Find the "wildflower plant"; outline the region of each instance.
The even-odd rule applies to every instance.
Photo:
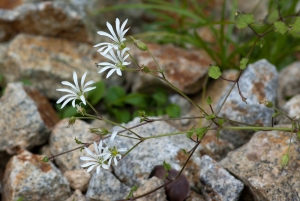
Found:
[[[107,129],[103,128],[96,128],[90,129],[90,133],[98,135],[102,138],[92,143],[79,143],[84,145],[77,149],[84,149],[88,156],[82,156],[79,160],[85,161],[80,167],[87,168],[87,172],[91,172],[95,167],[97,175],[102,169],[109,169],[111,165],[117,166],[119,162],[137,146],[146,140],[156,138],[181,134],[185,135],[196,144],[188,151],[183,150],[186,155],[189,155],[180,172],[181,173],[187,165],[189,160],[196,150],[209,130],[214,130],[219,133],[222,129],[227,130],[276,130],[296,133],[300,137],[300,120],[289,117],[267,100],[264,101],[265,106],[274,110],[274,114],[272,119],[279,115],[283,115],[290,119],[293,126],[291,128],[285,127],[266,127],[254,125],[250,125],[246,123],[234,121],[224,117],[218,116],[220,111],[224,105],[226,100],[234,87],[237,86],[241,99],[246,102],[246,98],[240,90],[239,85],[239,81],[243,72],[246,68],[253,49],[256,45],[257,41],[266,35],[278,30],[279,33],[284,34],[285,32],[281,31],[279,26],[275,24],[271,25],[277,29],[271,30],[269,29],[264,32],[259,34],[254,31],[257,39],[254,43],[246,57],[242,58],[240,62],[240,72],[237,79],[231,80],[223,78],[220,68],[216,65],[211,65],[208,72],[209,77],[215,79],[223,79],[233,84],[226,97],[222,102],[217,112],[211,107],[212,99],[208,98],[206,102],[212,111],[206,112],[201,106],[197,104],[185,94],[168,81],[157,61],[153,57],[158,69],[145,71],[134,59],[133,60],[137,67],[136,71],[140,73],[146,73],[156,77],[168,85],[198,108],[201,116],[193,117],[195,119],[206,119],[210,124],[206,126],[194,126],[189,130],[182,132],[177,132],[154,136],[150,136],[146,137],[134,132],[132,129],[155,121],[172,121],[172,118],[149,118],[144,112],[140,112],[140,123],[131,127],[126,127],[103,117],[88,102],[86,98],[86,93],[96,88],[89,86],[95,82],[91,81],[84,84],[86,73],[82,76],[80,87],[78,83],[76,71],[73,74],[74,85],[66,81],[62,82],[62,84],[72,88],[70,89],[57,89],[57,91],[70,93],[60,98],[57,103],[64,102],[61,108],[71,101],[74,108],[76,106],[75,101],[78,100],[85,105],[88,104],[96,115],[87,114],[84,110],[85,116],[112,124],[119,127],[119,131],[114,130],[109,137]],[[107,22],[107,26],[110,32],[99,31],[98,34],[109,38],[113,41],[111,43],[103,42],[93,47],[101,47],[98,51],[102,56],[110,60],[113,63],[105,62],[99,62],[97,65],[103,68],[98,73],[108,70],[107,79],[115,72],[121,76],[123,71],[130,62],[125,61],[129,56],[133,58],[130,54],[130,49],[126,47],[125,40],[125,35],[129,28],[125,29],[126,24],[128,20],[126,20],[121,24],[118,17],[115,22],[116,26],[116,33],[113,29],[112,25]],[[235,25],[239,28],[244,28],[249,27],[254,30],[252,16],[247,14],[237,13]],[[132,147],[120,147],[120,143],[121,137],[126,137],[140,141]],[[300,19],[296,14],[292,25],[299,33]],[[135,44],[143,51],[147,51],[152,56],[151,52],[144,43],[142,44],[135,41]],[[283,165],[287,167],[289,160],[289,153],[285,153]],[[49,157],[45,157],[45,161],[52,160],[60,155]],[[159,187],[161,188],[178,179],[179,175],[172,181],[170,181]],[[151,192],[132,198],[136,199],[147,195]],[[127,136],[126,134],[120,135],[125,131],[133,135]],[[88,148],[92,144],[94,145],[94,151]],[[172,168],[168,165],[166,172]],[[234,126],[238,124],[243,126]],[[71,122],[75,122],[74,118]],[[223,123],[226,122],[226,127]],[[179,119],[185,119],[184,117]]]

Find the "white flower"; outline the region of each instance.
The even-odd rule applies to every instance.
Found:
[[[109,158],[108,163],[109,167],[112,161],[113,161],[116,167],[118,163],[118,160],[122,159],[122,154],[126,153],[128,149],[126,148],[118,148],[117,145],[120,141],[114,141],[115,138],[118,132],[119,131],[114,131],[111,136],[109,140],[108,144],[106,144],[105,151],[104,150],[103,155],[106,159],[107,156]]]
[[[94,147],[96,154],[95,154],[88,148],[84,147],[85,151],[92,157],[86,156],[84,156],[80,157],[80,160],[86,161],[90,161],[80,166],[83,167],[88,167],[87,172],[93,171],[91,170],[96,167],[97,167],[96,171],[98,175],[101,167],[105,169],[109,169],[109,164],[108,166],[107,161],[109,157],[108,155],[103,155],[102,151],[104,150],[103,146],[102,145],[102,141],[100,141],[98,147],[96,142],[94,142]]]
[[[97,51],[104,54],[107,54],[112,48],[121,50],[125,48],[126,46],[124,42],[126,40],[124,37],[125,33],[130,29],[128,27],[125,31],[124,29],[128,19],[125,20],[121,26],[120,25],[120,21],[117,17],[116,22],[116,34],[114,31],[112,25],[108,22],[106,23],[108,28],[110,32],[110,34],[106,32],[102,31],[100,31],[96,32],[100,35],[108,37],[112,40],[112,43],[108,43],[106,42],[95,45],[94,47],[103,46]],[[103,50],[106,48],[106,49],[104,52]]]
[[[75,100],[77,99],[81,100],[86,106],[86,102],[85,97],[86,99],[85,92],[91,91],[97,87],[86,87],[96,82],[91,80],[84,84],[87,72],[85,72],[81,79],[81,86],[80,88],[78,84],[77,75],[75,71],[73,73],[73,78],[75,85],[74,85],[67,81],[63,81],[62,84],[65,85],[69,86],[72,88],[70,89],[64,89],[66,88],[60,89],[55,89],[58,91],[66,92],[70,93],[60,98],[56,103],[58,104],[64,101],[64,102],[61,107],[62,108],[69,102],[72,100],[72,106],[75,107]]]
[[[109,78],[112,74],[112,73],[116,71],[116,72],[120,77],[122,74],[121,70],[127,69],[126,68],[125,66],[130,64],[132,62],[126,62],[125,60],[129,55],[128,53],[125,57],[124,54],[125,52],[129,50],[129,48],[124,48],[122,51],[118,50],[117,51],[117,57],[112,49],[111,51],[110,49],[109,54],[101,54],[105,57],[111,60],[113,63],[106,62],[102,62],[97,64],[99,66],[103,66],[103,68],[97,73],[101,73],[107,70],[107,69],[111,69],[108,73],[106,77],[107,78]]]

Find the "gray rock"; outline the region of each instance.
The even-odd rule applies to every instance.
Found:
[[[285,103],[282,107],[283,112],[291,118],[299,119],[300,117],[300,94],[298,94]],[[291,121],[286,117],[282,115],[280,115],[279,118],[279,122],[280,124],[287,123],[291,123]]]
[[[22,83],[12,83],[8,84],[4,94],[0,100],[0,109],[2,116],[0,119],[0,151],[7,151],[14,154],[14,148],[18,148],[22,149],[31,148],[38,145],[41,145],[47,141],[51,131],[53,128],[55,123],[59,120],[54,110],[46,98],[33,88],[24,86]]]
[[[164,72],[166,77],[168,81],[185,93],[193,94],[197,92],[202,88],[202,84],[204,77],[208,71],[209,65],[212,61],[208,55],[203,51],[187,50],[169,45],[147,44],[148,48],[153,54],[155,58]],[[169,89],[166,84],[159,79],[151,75],[138,72],[140,73],[130,73],[130,76],[128,76],[127,80],[132,83],[132,91],[145,91],[147,92],[152,91],[157,87],[166,87]],[[155,62],[149,53],[141,51],[134,46],[130,51],[134,56],[137,60],[140,65],[145,65],[151,70],[158,70]]]
[[[273,109],[267,107],[260,103],[260,101],[267,100],[275,103],[276,99],[276,94],[278,77],[277,73],[276,68],[272,65],[266,60],[261,60],[249,65],[242,75],[240,79],[239,84],[241,92],[246,99],[247,103],[243,102],[236,85],[235,87],[229,96],[220,113],[220,116],[233,120],[249,124],[269,126],[271,125],[271,117],[273,113]],[[236,147],[240,146],[248,141],[254,132],[255,131],[242,131],[226,130],[222,130],[220,137],[230,142]],[[225,97],[223,97],[219,103],[219,108],[221,103]],[[229,85],[226,91],[230,89]]]
[[[70,191],[69,184],[65,177],[61,173],[51,162],[45,163],[41,161],[43,157],[39,155],[32,154],[28,151],[24,151],[18,155],[13,156],[7,165],[5,172],[3,183],[4,184],[3,188],[2,201],[7,201],[16,200],[19,198],[23,197],[23,200],[38,201],[42,200],[45,201],[66,200],[70,195]]]
[[[299,89],[300,82],[300,78],[299,80],[300,74],[300,61],[297,61],[287,66],[281,71],[279,72],[278,91],[278,102],[279,106],[283,106],[287,100],[294,96],[298,94],[300,94],[300,87]]]
[[[147,179],[152,169],[157,165],[162,165],[164,161],[170,164],[174,170],[179,170],[187,158],[187,156],[182,153],[181,148],[188,150],[192,149],[195,144],[183,134],[184,135],[177,135],[173,136],[150,139],[143,142],[133,149],[130,153],[120,160],[117,167],[114,167],[114,171],[117,177],[128,186],[139,185],[143,184]],[[157,121],[132,129],[135,132],[143,137],[169,133],[174,132],[179,132],[175,128],[162,121]],[[190,182],[191,186],[195,186],[196,179],[194,175],[199,173],[199,166],[200,162],[198,152],[195,152],[194,156],[190,161],[184,172]],[[121,145],[120,147],[126,147],[130,148],[135,145],[138,141],[133,139],[120,137]],[[139,124],[140,118],[135,118],[134,120],[126,124],[125,127],[130,127]],[[124,135],[133,136],[132,134],[124,133]]]
[[[64,119],[59,122],[54,128],[51,134],[50,139],[50,151],[52,155],[56,155],[75,148],[81,146],[75,143],[75,137],[82,142],[92,142],[95,140],[95,136],[89,133],[88,134],[89,125],[83,121],[77,119],[73,126],[68,127],[68,119]],[[82,161],[78,158],[86,155],[85,151],[80,152],[79,148],[78,150],[67,153],[59,156],[55,158],[55,161],[59,167],[63,172],[70,170],[81,169]]]
[[[241,180],[253,196],[252,200],[267,201],[271,201],[278,200],[283,201],[296,200],[300,200],[300,186],[299,181],[300,177],[299,170],[300,163],[299,161],[300,143],[296,136],[291,134],[291,133],[279,131],[260,131],[255,133],[248,143],[236,150],[228,154],[228,156],[221,161],[220,164],[234,175],[240,180]],[[290,149],[290,154],[289,152],[290,159],[288,164],[286,167],[282,167],[281,163],[281,159],[283,155],[288,153],[288,149]],[[289,125],[279,127],[291,127]],[[289,148],[289,144],[291,141],[290,148]]]
[[[81,170],[76,170],[66,171],[64,174],[64,175],[70,184],[70,187],[73,189],[77,189],[81,191],[81,192],[85,192],[87,189],[89,182],[91,178],[90,172],[89,174],[86,170],[82,169],[79,169]]]
[[[190,194],[188,198],[187,197],[185,201],[205,201],[205,198],[201,195],[193,191],[190,191]]]
[[[12,82],[18,80],[26,80],[30,82],[32,86],[38,89],[47,97],[53,99],[58,99],[63,95],[55,90],[62,87],[61,81],[68,81],[73,83],[73,71],[76,71],[79,78],[81,78],[85,71],[88,71],[86,80],[92,80],[97,81],[101,80],[101,75],[97,73],[97,69],[94,63],[104,60],[98,52],[89,45],[82,43],[72,42],[68,40],[21,34],[14,38],[7,47],[7,51],[0,65],[0,74],[4,75],[6,82]]]
[[[90,181],[86,195],[87,201],[105,201],[112,200],[125,199],[129,192],[130,192],[130,188],[127,186],[121,183],[111,172],[103,170],[102,169],[98,175],[94,172]]]
[[[242,189],[243,191],[244,186],[242,182],[236,179],[231,175],[216,162],[208,156],[206,155],[201,158],[201,168],[200,175],[199,179],[201,183],[201,190],[207,201],[220,201],[227,200],[236,201],[239,199]]]
[[[140,186],[136,192],[134,192],[134,197],[136,197],[144,194],[147,193],[164,184],[163,180],[156,177],[153,177],[148,180],[141,186]],[[139,201],[148,201],[152,200],[167,201],[164,187],[146,196],[138,199],[136,200]]]

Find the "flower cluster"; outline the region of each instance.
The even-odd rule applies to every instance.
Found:
[[[129,55],[123,55],[131,48],[126,47],[124,35],[129,29],[128,27],[125,31],[125,26],[128,20],[125,20],[122,25],[120,25],[120,21],[117,17],[115,24],[116,22],[116,34],[112,26],[109,22],[107,22],[107,26],[110,32],[111,33],[109,33],[102,31],[100,31],[96,32],[100,35],[108,37],[112,42],[110,43],[106,42],[100,43],[94,46],[95,47],[101,47],[98,51],[100,54],[110,60],[111,60],[112,63],[106,62],[97,63],[97,65],[103,68],[98,72],[101,73],[109,69],[111,69],[108,73],[106,77],[106,78],[110,77],[115,71],[119,76],[122,76],[122,71],[120,70],[125,70],[127,65],[131,64],[130,63],[125,61]],[[116,51],[116,55],[114,51],[114,49]]]
[[[101,167],[108,170],[112,162],[117,166],[118,162],[122,157],[122,154],[126,153],[127,149],[128,148],[118,148],[117,143],[119,143],[119,141],[115,141],[116,136],[118,131],[114,131],[111,136],[108,142],[102,141],[100,141],[98,145],[95,141],[94,144],[95,153],[93,152],[88,148],[84,148],[87,153],[90,156],[83,156],[79,158],[84,161],[89,161],[80,167],[87,168],[87,172],[93,171],[91,170],[96,167],[96,171],[98,175]]]

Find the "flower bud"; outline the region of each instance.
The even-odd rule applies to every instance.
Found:
[[[289,154],[284,154],[281,159],[281,163],[282,167],[286,167],[288,165],[289,159]]]
[[[267,100],[262,100],[264,101],[260,101],[260,104],[264,104],[265,106],[269,108],[273,108],[273,103]]]
[[[68,127],[74,125],[74,124],[76,121],[76,117],[72,116],[69,120],[68,124],[69,122]]]
[[[147,73],[151,72],[150,71],[150,69],[146,66],[142,65],[142,72]]]
[[[100,135],[105,135],[109,133],[109,131],[105,128],[100,128],[102,127],[98,128],[89,128],[89,132],[93,134]]]
[[[50,157],[46,156],[40,161],[47,162],[49,162],[49,158]]]
[[[134,45],[140,49],[140,50],[145,51],[148,49],[146,44],[138,40],[137,40],[130,36],[134,42]]]

